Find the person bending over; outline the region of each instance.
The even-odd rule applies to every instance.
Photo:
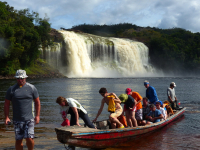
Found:
[[[121,102],[120,100],[115,93],[108,93],[106,88],[102,87],[99,91],[100,94],[103,98],[101,102],[101,105],[95,119],[94,118],[93,122],[96,122],[97,119],[101,113],[104,107],[105,102],[108,106],[108,111],[110,111],[110,113],[109,118],[111,123],[111,127],[114,129],[117,125],[120,128],[124,128],[123,124],[116,118],[118,117],[122,114],[123,110],[120,104]],[[113,106],[109,106],[111,105],[113,104],[114,109],[111,112],[109,108]]]
[[[136,108],[136,104],[137,102],[132,96],[125,94],[121,94],[119,97],[122,103],[123,101],[124,105],[124,109],[126,117],[127,122],[130,127],[137,127],[137,121],[135,117]]]
[[[133,97],[136,101],[136,108],[135,117],[137,121],[138,125],[142,125],[143,116],[142,109],[142,103],[141,103],[143,99],[142,96],[137,92],[131,90],[133,89],[127,88],[125,91],[127,95],[129,95]]]
[[[76,100],[72,98],[65,98],[61,96],[59,96],[56,100],[56,104],[57,102],[60,106],[60,113],[62,116],[63,111],[67,113],[65,114],[69,114],[71,115],[70,122],[70,126],[76,125],[81,126],[79,123],[79,116],[89,128],[95,128],[95,127],[90,120],[88,116],[87,112],[80,103]],[[64,120],[66,119],[64,118],[63,118]]]

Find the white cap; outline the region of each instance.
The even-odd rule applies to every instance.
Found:
[[[16,71],[15,79],[16,78],[27,78],[28,76],[27,77],[26,72],[27,71],[23,70],[20,69]]]
[[[176,87],[176,86],[175,82],[171,82],[170,86],[172,86]]]

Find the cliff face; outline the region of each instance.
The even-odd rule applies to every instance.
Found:
[[[49,33],[54,42],[62,42],[63,40],[63,36],[60,34],[62,33],[60,33],[55,29],[51,29],[50,33]]]

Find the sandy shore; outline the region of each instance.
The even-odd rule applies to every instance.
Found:
[[[65,146],[57,140],[56,134],[53,127],[52,126],[46,127],[43,126],[45,125],[36,125],[35,130],[35,139],[34,137],[35,144],[34,149],[39,150],[51,150],[55,149],[60,150],[66,150]],[[15,135],[14,130],[12,125],[6,128],[5,125],[1,125],[0,134],[0,150],[14,150],[15,148]],[[27,150],[26,144],[25,140],[23,140],[24,150]]]

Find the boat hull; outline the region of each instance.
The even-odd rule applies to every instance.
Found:
[[[56,128],[57,138],[61,143],[75,146],[79,147],[92,148],[100,148],[115,147],[121,143],[125,142],[131,138],[135,137],[155,131],[165,126],[175,120],[181,117],[185,111],[185,107],[174,114],[175,115],[170,116],[167,120],[152,124],[151,125],[134,127],[132,128],[116,129],[98,130],[96,129],[76,127]]]

